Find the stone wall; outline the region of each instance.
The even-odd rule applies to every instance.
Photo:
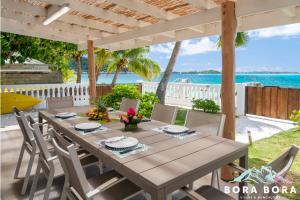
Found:
[[[1,71],[0,76],[1,74],[1,85],[7,85],[26,84],[44,84],[59,83],[63,83],[62,77],[61,73],[57,72],[51,72],[47,73],[41,72],[28,72],[22,71],[24,72],[8,71]]]

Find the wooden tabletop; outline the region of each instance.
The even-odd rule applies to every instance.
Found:
[[[160,199],[165,200],[168,194],[217,169],[239,158],[242,166],[247,168],[247,156],[248,150],[247,145],[236,142],[223,138],[211,136],[210,132],[205,132],[200,127],[195,136],[186,138],[181,140],[177,138],[151,130],[154,128],[162,126],[167,124],[161,122],[155,121],[140,123],[138,131],[134,132],[125,132],[123,123],[117,121],[107,123],[103,126],[110,128],[107,131],[83,136],[74,129],[75,124],[89,121],[86,117],[82,117],[74,119],[69,119],[63,120],[55,118],[55,114],[61,112],[67,112],[85,113],[90,108],[86,106],[82,107],[76,107],[61,109],[39,111],[39,120],[45,119],[58,130],[65,134],[73,140],[111,166],[121,174],[139,186],[147,192],[151,194],[152,199]],[[121,135],[128,135],[136,138],[142,143],[149,145],[151,147],[146,151],[142,152],[123,158],[118,157],[105,148],[95,143],[95,141]],[[110,114],[115,116],[115,113]]]

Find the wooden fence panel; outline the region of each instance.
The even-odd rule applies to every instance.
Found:
[[[252,114],[256,114],[256,94],[257,94],[256,92],[256,88],[254,87],[247,87],[247,91],[246,93],[248,98],[246,98],[247,106],[246,105],[247,113]]]
[[[257,87],[256,90],[256,97],[255,101],[256,99],[256,103],[255,114],[258,115],[262,115],[262,108],[263,104],[262,103],[262,99],[263,91],[261,87]]]
[[[277,113],[278,99],[277,94],[278,96],[278,88],[276,87],[271,87],[273,88],[269,88],[271,89],[270,104],[271,104],[270,107],[270,116],[273,118],[277,118]]]
[[[288,119],[291,114],[292,110],[300,109],[300,89],[294,88],[267,87],[250,87],[249,85],[246,89],[246,113],[251,114],[276,118],[284,119]]]
[[[288,117],[287,109],[288,101],[288,97],[287,99],[288,93],[288,88],[280,88],[278,91],[278,99],[277,114],[277,118],[283,119],[287,119]]]
[[[287,110],[288,116],[290,116],[293,110],[298,109],[299,109],[299,89],[290,89],[292,88],[288,89],[288,106]]]

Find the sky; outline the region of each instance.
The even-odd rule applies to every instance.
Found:
[[[249,36],[249,41],[246,46],[236,49],[236,72],[263,71],[290,72],[300,72],[300,23],[297,24],[287,25],[263,29],[253,30],[248,32]],[[215,46],[218,36],[213,36],[211,37],[205,37],[197,39],[187,40],[183,41],[180,53],[175,66],[175,71],[181,71],[206,70],[210,69],[219,70],[221,69],[221,51]],[[174,44],[175,43],[164,43],[166,44],[153,45],[150,47],[151,51],[149,57],[158,62],[163,70],[165,69],[169,60]]]

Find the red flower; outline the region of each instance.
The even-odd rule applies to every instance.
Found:
[[[131,107],[131,109],[130,107],[127,111],[127,115],[130,116],[135,116],[136,114],[136,113],[135,109]]]

